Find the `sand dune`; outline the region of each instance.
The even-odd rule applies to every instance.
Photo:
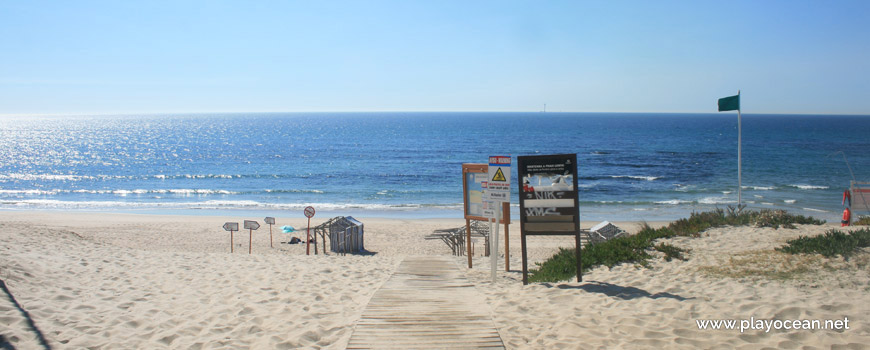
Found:
[[[373,254],[363,256],[305,255],[305,245],[286,245],[289,236],[274,229],[274,248],[269,247],[268,225],[253,233],[253,254],[248,254],[248,232],[235,233],[235,253],[229,254],[229,234],[220,228],[224,221],[240,221],[245,218],[30,212],[0,212],[0,277],[53,349],[164,349],[239,349],[344,348],[368,300],[387,279],[405,255],[450,255],[444,243],[422,239],[433,230],[463,225],[463,220],[438,219],[416,220],[361,218],[366,225],[366,246]],[[511,225],[511,273],[500,268],[496,284],[490,281],[489,259],[478,255],[466,276],[487,299],[500,335],[509,349],[640,348],[835,348],[866,349],[870,343],[870,273],[868,252],[848,260],[788,256],[771,251],[789,238],[823,232],[829,227],[801,226],[797,230],[746,228],[722,228],[708,231],[701,239],[671,238],[670,244],[691,249],[688,261],[654,260],[650,269],[626,265],[595,269],[580,282],[521,285],[518,225]],[[699,330],[697,319],[842,319],[851,319],[849,330]],[[26,318],[8,297],[0,297],[0,333],[15,349],[41,349],[39,339]],[[536,237],[530,240],[530,261],[543,261],[562,246],[573,246],[573,239]],[[278,218],[278,225],[304,226],[304,218]],[[454,257],[460,266],[465,266],[465,257]],[[620,223],[625,229],[636,230],[634,224]]]

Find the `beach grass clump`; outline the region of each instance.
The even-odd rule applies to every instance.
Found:
[[[667,243],[661,243],[654,246],[654,250],[664,253],[665,255],[664,259],[669,262],[675,259],[683,261],[688,260],[682,255],[690,250],[681,248],[671,245]]]
[[[822,257],[817,255],[792,255],[770,250],[759,250],[739,253],[730,257],[727,262],[721,263],[711,266],[700,267],[699,271],[710,276],[744,279],[781,280],[779,281],[802,279],[812,272],[826,268],[825,262]]]
[[[870,229],[864,228],[847,234],[838,230],[831,230],[821,235],[813,236],[812,237],[802,236],[796,239],[787,241],[787,245],[776,249],[778,251],[793,254],[820,254],[826,257],[842,256],[847,259],[856,252],[859,248],[870,247]]]
[[[747,211],[742,208],[729,207],[728,211],[718,208],[712,211],[693,213],[687,218],[679,219],[662,228],[653,228],[645,223],[637,234],[613,239],[583,247],[581,251],[582,270],[587,271],[599,266],[611,267],[628,262],[648,268],[648,260],[652,258],[649,250],[656,250],[665,254],[665,261],[671,261],[672,259],[687,260],[683,254],[689,251],[664,243],[655,246],[654,241],[661,238],[684,237],[700,237],[701,233],[708,229],[717,227],[754,225],[760,227],[780,227],[793,228],[795,224],[823,224],[823,221],[798,215],[792,215],[780,210]],[[537,269],[532,269],[529,282],[556,282],[570,278],[576,274],[576,258],[574,249],[560,248],[559,252],[544,262],[539,264]]]
[[[780,227],[791,229],[795,228],[794,224],[807,224],[820,225],[824,223],[824,221],[815,219],[811,217],[807,217],[800,215],[795,215],[787,213],[785,210],[772,210],[766,209],[756,213],[754,220],[756,227],[771,227],[776,229]]]
[[[870,226],[870,216],[860,216],[856,221],[852,223],[852,225],[861,226]]]

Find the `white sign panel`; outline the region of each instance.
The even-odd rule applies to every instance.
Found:
[[[487,188],[487,194],[489,199],[495,202],[510,202],[511,168],[511,158],[508,156],[491,156],[489,160]]]
[[[495,217],[495,203],[491,201],[487,200],[483,201],[483,208],[482,212],[484,217],[491,219]]]

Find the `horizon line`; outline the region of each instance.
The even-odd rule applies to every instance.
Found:
[[[173,114],[184,115],[229,114],[331,114],[376,113],[528,113],[551,114],[723,114],[719,111],[699,112],[626,112],[576,111],[503,111],[495,110],[489,111],[477,110],[355,110],[337,110],[333,111],[213,111],[181,112],[177,111],[161,112],[98,112],[94,113],[82,112],[47,113],[0,113],[0,118],[5,117],[49,117],[68,116],[72,117],[93,116],[123,116],[146,115],[169,115]],[[809,115],[850,116],[870,116],[870,113],[863,114],[859,113],[795,113],[791,112],[763,113],[756,113],[741,111],[745,115]]]

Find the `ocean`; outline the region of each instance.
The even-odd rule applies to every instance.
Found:
[[[395,113],[306,113],[0,117],[0,210],[68,210],[203,215],[240,214],[302,217],[302,208],[311,205],[322,215],[362,215],[386,217],[462,217],[462,163],[486,163],[489,155],[528,155],[577,153],[581,220],[673,220],[695,212],[737,204],[737,115],[732,112],[713,114],[529,113]],[[743,155],[743,201],[752,209],[776,208],[838,222],[842,210],[841,197],[852,178],[844,154],[858,181],[870,181],[870,117],[819,115],[744,115],[742,119]],[[513,168],[513,206],[517,203],[516,172]]]

